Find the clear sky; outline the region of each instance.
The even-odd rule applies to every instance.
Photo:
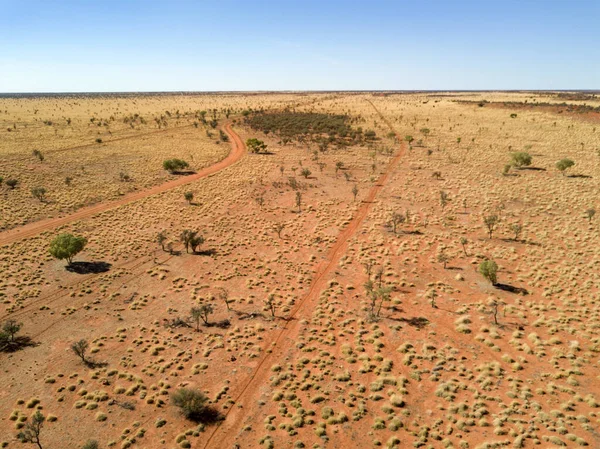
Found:
[[[546,89],[600,89],[600,0],[526,0],[434,1],[272,0],[268,1],[100,0],[0,0],[0,92],[170,91],[259,90],[345,90]]]

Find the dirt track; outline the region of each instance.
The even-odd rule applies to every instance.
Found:
[[[103,203],[81,209],[69,215],[34,222],[21,227],[0,233],[0,246],[6,245],[16,241],[34,236],[42,232],[50,230],[69,223],[88,218],[99,213],[107,211],[144,198],[161,193],[211,175],[237,162],[245,154],[245,146],[241,139],[233,130],[230,124],[225,124],[224,129],[231,139],[232,149],[226,158],[189,176],[185,176],[148,189],[128,194],[117,200]]]
[[[269,378],[272,374],[269,367],[285,357],[285,353],[294,347],[281,342],[286,339],[290,342],[298,341],[294,336],[299,330],[299,312],[312,304],[316,300],[328,281],[328,275],[335,270],[340,259],[346,251],[349,240],[359,229],[370,210],[371,206],[390,175],[404,154],[404,143],[401,148],[388,165],[385,171],[371,189],[347,227],[342,230],[323,261],[318,267],[308,292],[297,304],[286,318],[286,322],[272,341],[268,342],[266,346],[272,348],[272,352],[266,352],[254,371],[235,394],[234,400],[235,406],[228,409],[223,420],[212,431],[204,446],[205,449],[233,447],[236,438],[243,426],[243,421],[245,417],[252,413],[252,408],[257,404],[257,396],[261,386],[269,383]],[[396,132],[389,122],[373,104],[369,102],[383,120],[397,136],[398,140],[402,142],[401,138]],[[309,312],[313,310],[309,307]]]

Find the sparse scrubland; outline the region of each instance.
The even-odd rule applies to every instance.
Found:
[[[252,94],[13,98],[0,99],[1,210],[0,285],[0,447],[67,448],[265,448],[390,447],[485,449],[500,448],[599,447],[600,351],[597,194],[600,180],[600,99],[549,93],[471,93],[436,94]],[[244,141],[249,149],[240,160],[209,176],[55,227],[50,224],[35,236],[9,238],[22,225],[62,215],[190,175],[222,159]]]

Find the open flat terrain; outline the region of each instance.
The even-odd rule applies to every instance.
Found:
[[[80,448],[93,439],[103,448],[462,448],[600,447],[600,274],[598,196],[600,185],[600,99],[595,95],[517,92],[447,93],[315,93],[35,97],[0,99],[0,323],[23,323],[18,335],[32,339],[20,348],[0,351],[0,447],[23,447],[16,437],[38,409],[47,417],[40,434],[42,448]],[[181,388],[197,389],[209,398],[210,413],[187,420],[172,397]],[[89,240],[70,267],[47,251],[57,234],[68,232]],[[179,238],[184,230],[196,231],[205,238],[197,251],[188,252]],[[163,170],[164,159],[181,158],[190,164],[183,174]],[[498,279],[492,283],[479,272],[482,262],[495,261]],[[90,344],[86,364],[70,348],[83,338]],[[265,142],[266,150],[256,154],[243,143],[255,137]],[[198,306],[209,311],[206,323],[189,315]],[[528,153],[530,164],[512,164],[516,152]],[[576,164],[560,172],[556,164],[566,157]],[[313,120],[298,133],[293,128],[308,116]],[[42,199],[31,193],[36,188],[46,189]]]

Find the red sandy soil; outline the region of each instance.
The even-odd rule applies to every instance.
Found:
[[[206,177],[232,165],[240,159],[245,154],[245,147],[241,139],[231,128],[231,123],[223,127],[232,140],[232,150],[226,158],[189,176],[184,176],[179,178],[148,189],[128,194],[117,200],[98,204],[84,208],[65,216],[34,222],[21,227],[0,233],[0,246],[9,244],[16,241],[34,236],[42,232],[54,229],[60,226],[91,217],[95,215],[144,198],[162,193],[177,187],[185,185]],[[124,137],[116,140],[130,139],[134,137]],[[164,132],[164,130],[152,132],[147,134]]]

